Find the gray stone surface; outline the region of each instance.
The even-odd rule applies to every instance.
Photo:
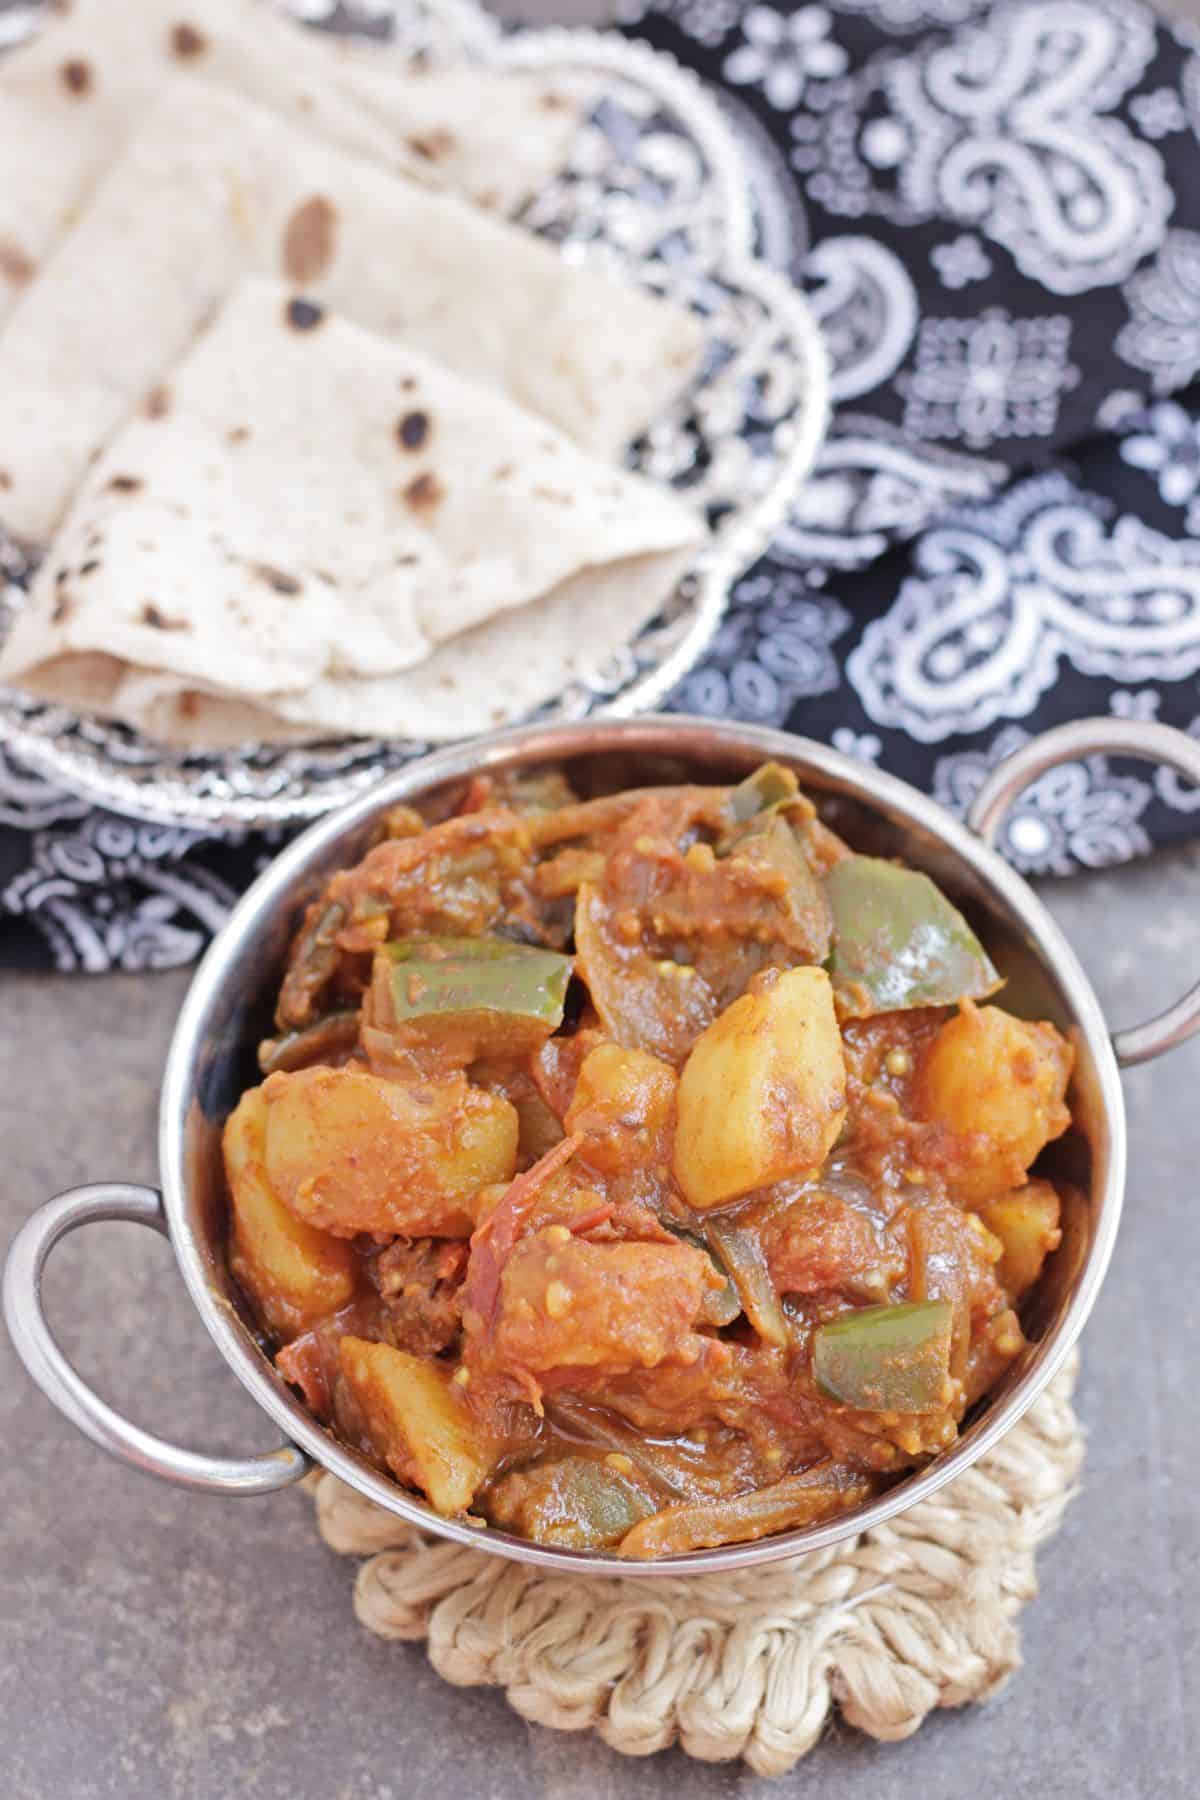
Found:
[[[485,1800],[533,1793],[549,1800],[664,1800],[680,1791],[699,1800],[750,1800],[769,1786],[735,1770],[698,1766],[674,1751],[634,1764],[585,1739],[528,1729],[496,1694],[445,1687],[415,1648],[378,1643],[353,1622],[350,1565],[321,1546],[302,1495],[239,1502],[200,1498],[145,1480],[95,1451],[32,1389],[3,1339],[0,1346],[0,1793],[4,1800],[336,1800]],[[1091,1438],[1082,1491],[1040,1565],[1042,1594],[1024,1615],[1025,1669],[994,1704],[933,1720],[905,1745],[879,1746],[837,1726],[780,1791],[954,1800],[982,1791],[1117,1800],[1180,1800],[1196,1793],[1196,1713],[1200,1692],[1200,1518],[1195,1499],[1200,1437],[1195,1391],[1200,1255],[1200,1043],[1126,1078],[1132,1136],[1128,1215],[1110,1276],[1087,1334],[1079,1406]],[[0,1242],[46,1195],[81,1179],[154,1177],[153,1125],[159,1069],[186,977],[39,978],[0,976],[0,1094],[3,1100]],[[195,1446],[226,1450],[268,1445],[272,1437],[195,1320],[162,1241],[133,1227],[101,1226],[61,1247],[46,1286],[63,1344],[107,1396],[147,1425]],[[1049,903],[1079,946],[1114,1022],[1128,1022],[1169,997],[1200,968],[1200,851],[1181,851],[1129,870],[1048,888]],[[597,16],[600,0],[562,0],[559,16]],[[547,0],[512,0],[513,13],[544,17]]]
[[[768,1786],[731,1770],[693,1766],[676,1751],[633,1765],[593,1741],[529,1730],[496,1694],[445,1687],[415,1648],[376,1642],[353,1622],[350,1566],[318,1543],[304,1496],[242,1502],[194,1497],[139,1477],[96,1452],[29,1386],[4,1340],[0,1357],[0,1737],[4,1800],[395,1800],[414,1792],[467,1800],[532,1792],[557,1800],[751,1796]],[[956,1800],[975,1789],[978,1771],[1021,1794],[1176,1800],[1195,1793],[1195,1712],[1200,1693],[1200,1522],[1194,1497],[1200,1435],[1194,1389],[1200,1230],[1195,1173],[1200,1164],[1200,1043],[1126,1077],[1132,1132],[1127,1220],[1109,1280],[1087,1333],[1079,1405],[1091,1438],[1083,1489],[1040,1565],[1042,1594],[1025,1615],[1026,1669],[992,1706],[934,1720],[905,1745],[879,1746],[836,1726],[786,1789]],[[118,1176],[153,1180],[155,1085],[186,977],[43,978],[3,977],[0,1091],[5,1096],[0,1239],[50,1192],[80,1180]],[[106,1395],[146,1424],[196,1446],[230,1450],[269,1444],[270,1432],[218,1359],[186,1301],[165,1244],[145,1231],[109,1224],[63,1244],[48,1276],[49,1305],[66,1347]],[[1079,945],[1114,1022],[1128,1022],[1169,997],[1200,964],[1200,849],[1045,890],[1052,908]]]

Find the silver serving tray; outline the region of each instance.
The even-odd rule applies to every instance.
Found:
[[[564,257],[613,270],[699,314],[708,330],[705,363],[691,389],[632,450],[630,466],[666,483],[705,511],[713,531],[660,613],[619,653],[585,668],[537,718],[576,720],[598,711],[629,716],[662,702],[704,651],[721,617],[733,582],[766,548],[815,458],[828,418],[827,363],[818,325],[797,291],[753,257],[749,186],[739,150],[716,105],[693,76],[663,54],[608,34],[552,29],[508,37],[469,0],[410,0],[392,20],[391,42],[432,62],[469,59],[500,68],[533,68],[603,89],[574,141],[568,163],[526,209],[521,222],[561,246]],[[162,746],[121,725],[0,688],[0,742],[33,770],[100,804],[144,819],[211,828],[260,828],[310,820],[358,794],[432,746],[416,739],[342,739],[285,747],[250,744],[217,753],[188,753]],[[32,564],[0,533],[0,639],[23,599]],[[380,26],[379,4],[354,17],[335,0],[291,0],[307,22]]]

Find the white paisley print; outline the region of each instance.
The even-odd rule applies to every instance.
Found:
[[[1156,49],[1153,16],[1127,0],[1022,0],[1000,6],[950,40],[880,64],[834,92],[824,118],[800,116],[793,122],[793,162],[808,176],[809,193],[832,211],[858,217],[874,210],[899,221],[944,217],[968,225],[1009,250],[1021,271],[1058,295],[1073,295],[1124,280],[1161,241],[1173,203],[1159,151],[1138,139],[1112,111],[1141,78]]]
[[[710,48],[715,47],[732,31],[744,9],[741,0],[659,0],[652,10],[676,21],[685,33],[696,42]],[[616,18],[625,23],[639,24],[650,9],[649,0],[621,0],[616,9]]]
[[[994,271],[992,262],[976,235],[966,233],[944,244],[937,245],[930,253],[930,262],[944,287],[953,290],[959,290],[977,281],[985,279]]]
[[[0,823],[30,833],[23,867],[0,888],[0,916],[27,916],[47,940],[55,965],[62,970],[149,969],[182,966],[194,960],[209,937],[221,925],[236,895],[225,883],[187,858],[205,835],[175,827],[138,822],[91,809],[88,804],[0,752]]]
[[[1080,672],[1123,681],[1184,679],[1200,671],[1200,543],[1168,539],[1127,514],[1109,524],[1101,507],[1058,472],[1026,481],[985,512],[961,511],[927,533],[916,546],[913,569],[886,615],[869,623],[847,663],[848,677],[873,722],[902,728],[922,743],[936,743],[959,732],[976,732],[1001,719],[1025,717],[1053,684],[1063,658]]]
[[[849,61],[845,49],[830,38],[831,17],[825,6],[805,5],[792,12],[783,12],[759,3],[748,7],[740,24],[745,42],[727,57],[722,67],[725,79],[735,84],[759,86],[770,106],[787,113],[796,107],[811,80],[827,80],[844,72]]]
[[[1169,232],[1153,264],[1135,274],[1122,290],[1131,318],[1116,337],[1116,353],[1132,366],[1149,374],[1156,391],[1161,393],[1188,383],[1200,370],[1200,233],[1182,229]]]
[[[877,765],[882,755],[882,744],[877,735],[869,733],[858,733],[847,727],[837,727],[832,734],[831,741],[835,749],[860,761]]]
[[[897,389],[906,396],[903,428],[917,438],[961,439],[969,448],[980,449],[1001,438],[1051,435],[1056,424],[1061,394],[1078,382],[1078,370],[1067,361],[1072,322],[1064,315],[1010,320],[999,308],[990,308],[974,318],[926,318],[921,327],[913,370],[897,379]]]
[[[1183,523],[1191,535],[1200,537],[1200,420],[1193,418],[1183,407],[1172,401],[1160,401],[1130,421],[1134,427],[1121,441],[1119,455],[1127,465],[1144,471],[1155,479],[1160,499],[1169,507],[1186,509]]]
[[[909,444],[897,430],[868,416],[843,414],[819,453],[815,467],[771,545],[772,561],[805,570],[815,564],[846,569],[861,568],[883,554],[891,541],[909,539],[949,506],[983,498],[995,491],[1004,478],[1004,466],[943,449]]]
[[[705,666],[686,678],[672,701],[676,709],[712,716],[732,716],[760,723],[782,724],[796,701],[836,689],[841,678],[832,645],[850,627],[851,617],[841,605],[823,594],[813,594],[801,578],[786,574],[748,576],[735,588],[729,609],[710,647]]]
[[[1067,874],[1075,867],[1102,868],[1147,852],[1151,842],[1140,820],[1154,793],[1149,783],[1112,772],[1106,756],[1094,755],[1055,767],[1029,786],[1014,805],[1002,827],[998,847],[1019,868],[1030,874]],[[941,758],[934,767],[933,796],[955,813],[965,813],[992,767],[1029,740],[1029,733],[1017,727],[1006,727],[985,750],[971,750]]]
[[[799,102],[809,81],[827,79],[843,73],[849,60],[844,49],[830,39],[831,16],[824,6],[803,6],[789,14],[759,3],[748,8],[740,24],[745,42],[725,59],[722,73],[732,84],[759,86],[771,107],[789,113]]]
[[[1188,128],[1188,114],[1178,94],[1173,88],[1164,87],[1134,98],[1129,102],[1129,113],[1144,136],[1157,140]]]
[[[832,363],[830,395],[835,404],[863,396],[894,375],[907,354],[917,328],[919,312],[916,288],[899,258],[883,244],[866,237],[848,235],[826,239],[811,252],[806,266],[810,303],[821,326]]]
[[[942,27],[959,25],[986,8],[990,0],[830,0],[837,12],[864,16],[883,29],[898,32],[907,32],[923,27]]]

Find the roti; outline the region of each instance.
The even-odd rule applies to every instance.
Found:
[[[524,203],[563,163],[580,114],[580,94],[544,77],[522,73],[504,74],[466,65],[421,73],[385,47],[353,48],[345,39],[306,30],[258,0],[73,0],[60,16],[49,10],[37,35],[0,59],[0,319],[27,284],[172,76],[187,71],[266,106],[316,135],[426,184],[460,189],[477,203],[508,213]]]
[[[434,194],[303,133],[239,96],[184,77],[168,88],[0,332],[0,520],[18,539],[48,541],[93,459],[135,407],[161,399],[167,374],[243,275],[282,276],[311,299],[375,331],[402,338],[539,413],[587,449],[612,458],[666,407],[696,369],[704,336],[692,314],[564,259],[554,248],[446,193]]]
[[[81,709],[103,711],[169,741],[199,744],[344,733],[454,737],[521,714],[563,687],[583,664],[616,650],[660,607],[704,534],[702,522],[669,491],[587,454],[542,419],[412,347],[315,308],[275,281],[247,279],[169,377],[170,405],[131,420],[92,469],[0,657],[0,679]]]

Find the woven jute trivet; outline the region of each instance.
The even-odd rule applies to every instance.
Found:
[[[433,1668],[454,1685],[501,1685],[513,1707],[529,1721],[564,1730],[594,1729],[617,1751],[642,1756],[677,1742],[693,1757],[715,1761],[742,1757],[757,1774],[782,1775],[814,1745],[834,1704],[847,1722],[879,1739],[904,1739],[937,1707],[958,1706],[992,1696],[1021,1662],[1016,1615],[1036,1591],[1034,1551],[1058,1526],[1082,1463],[1083,1437],[1071,1405],[1075,1359],[998,1448],[939,1495],[899,1518],[828,1550],[729,1575],[644,1580],[561,1577],[424,1536],[326,1474],[313,1483],[321,1535],[337,1552],[366,1556],[355,1581],[358,1620],[383,1637],[425,1642]]]

